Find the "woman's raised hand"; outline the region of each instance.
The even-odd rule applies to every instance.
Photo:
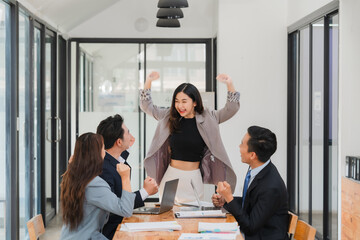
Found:
[[[153,81],[159,79],[160,75],[158,72],[154,71],[152,72],[148,75],[146,80]]]
[[[151,87],[151,85],[152,81],[156,80],[160,78],[160,74],[158,72],[154,71],[152,72],[148,75],[147,75],[144,87],[144,89],[150,89]]]
[[[219,74],[216,78],[217,80],[226,84],[228,89],[228,91],[233,92],[235,92],[236,91],[233,85],[233,84],[232,80],[230,76],[226,74]]]
[[[232,83],[232,80],[230,76],[226,74],[220,74],[215,78],[219,81],[227,84],[229,83]]]

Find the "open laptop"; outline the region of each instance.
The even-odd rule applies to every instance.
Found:
[[[143,207],[132,210],[134,214],[160,214],[170,210],[173,208],[176,193],[179,180],[180,179],[175,179],[166,182],[164,188],[163,196],[160,205],[160,207]]]
[[[195,206],[190,208],[186,208],[183,210],[188,211],[194,211],[199,210],[203,211],[208,210],[222,210],[222,212],[227,212],[227,210],[223,208],[219,207],[211,206],[204,206],[204,205],[200,200],[199,196],[195,187],[192,181],[192,180],[190,181],[196,200],[197,205],[191,204],[182,204],[185,205]]]

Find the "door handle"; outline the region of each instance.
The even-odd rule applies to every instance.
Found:
[[[57,123],[58,128],[57,129],[57,134],[58,132],[56,140],[53,142],[60,142],[61,138],[62,138],[61,133],[61,119],[58,117],[54,117],[56,121],[58,124]]]
[[[52,117],[48,117],[46,121],[46,140],[50,142],[59,142],[61,139],[62,138],[61,133],[61,119],[58,117],[54,117],[54,118],[56,121],[58,127],[57,128],[57,134],[55,139],[53,140],[52,141],[49,137],[49,121],[52,121],[53,118]],[[51,132],[51,129],[50,130]]]

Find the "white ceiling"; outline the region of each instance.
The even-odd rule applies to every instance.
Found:
[[[156,28],[156,12],[158,11],[157,4],[158,0],[18,0],[21,4],[38,17],[47,23],[65,36],[74,37],[137,37],[141,38],[154,37],[169,37],[169,33],[175,30]],[[204,31],[206,35],[213,36],[216,31],[215,23],[217,18],[217,0],[188,0],[189,4],[189,8],[183,9],[185,18],[180,21],[184,28],[176,29],[178,36],[174,35],[172,37],[195,37]],[[134,29],[134,25],[138,19],[142,19],[148,26],[147,31],[141,32]]]
[[[55,27],[65,33],[92,17],[98,13],[110,7],[114,4],[122,0],[17,0],[32,12],[44,20],[47,21]]]

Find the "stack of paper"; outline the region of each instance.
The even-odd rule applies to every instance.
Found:
[[[149,222],[129,223],[125,223],[121,225],[120,231],[136,232],[139,231],[167,231],[180,230],[183,228],[175,221],[166,221],[162,222]]]
[[[240,230],[239,229],[237,222],[227,223],[215,223],[199,222],[198,228],[198,232],[203,233],[236,233]]]
[[[220,233],[205,233],[201,234],[191,233],[182,233],[179,239],[180,240],[186,240],[191,239],[196,240],[194,239],[217,240],[235,240],[236,238],[236,234]]]
[[[178,218],[226,218],[226,213],[224,213],[220,210],[210,210],[208,211],[185,211],[175,212],[175,216]]]

